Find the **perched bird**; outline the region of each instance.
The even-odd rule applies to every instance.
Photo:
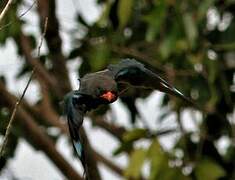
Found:
[[[135,60],[131,59],[125,59],[114,65],[109,65],[105,70],[93,73],[87,74],[80,79],[80,85],[79,89],[71,92],[65,96],[65,112],[67,116],[68,124],[70,133],[74,147],[83,165],[86,174],[86,163],[84,151],[79,133],[79,129],[82,125],[84,116],[87,111],[97,108],[99,105],[112,103],[130,86],[155,89],[178,97],[191,104],[193,104],[190,99],[186,97],[180,92],[172,86],[159,76],[148,69],[141,63]]]

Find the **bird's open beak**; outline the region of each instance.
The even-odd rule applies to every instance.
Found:
[[[112,101],[116,100],[117,96],[116,98],[116,95],[109,91],[107,92],[100,96],[100,97],[105,99],[109,101],[110,102],[114,102]]]

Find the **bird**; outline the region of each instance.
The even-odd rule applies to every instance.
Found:
[[[178,97],[190,104],[193,104],[192,100],[184,95],[178,90],[157,74],[152,71],[148,69],[141,63],[134,59],[122,59],[119,63],[115,64],[111,64],[107,66],[107,68],[101,71],[86,74],[81,78],[79,79],[80,83],[79,89],[71,92],[66,95],[64,99],[64,107],[67,118],[69,130],[73,145],[80,159],[84,169],[84,173],[87,174],[86,159],[79,131],[83,123],[83,119],[86,113],[87,112],[96,108],[101,105],[109,104],[114,102],[131,86],[138,88],[144,88],[156,90]]]

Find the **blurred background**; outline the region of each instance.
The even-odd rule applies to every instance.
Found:
[[[103,106],[87,114],[83,125],[85,132],[83,139],[88,142],[89,150],[92,155],[87,163],[91,170],[91,178],[97,180],[122,179],[181,180],[185,179],[206,180],[235,180],[235,113],[234,109],[235,99],[235,0],[229,0],[123,0],[49,0],[18,0],[13,3],[0,25],[0,143],[2,141],[15,103],[22,93],[26,85],[32,70],[35,66],[35,74],[23,101],[17,112],[4,154],[0,161],[0,180],[44,180],[82,179],[82,167],[73,150],[68,133],[66,118],[63,114],[62,100],[65,94],[72,90],[78,89],[79,85],[78,78],[89,72],[95,72],[106,68],[111,63],[116,63],[124,58],[134,58],[144,64],[153,71],[159,74],[187,96],[192,98],[204,112],[202,112],[178,99],[159,92],[147,90],[131,89],[127,92],[116,102],[108,106]],[[39,58],[37,53],[46,18],[48,16],[48,23]],[[5,7],[7,0],[1,0],[0,5],[1,10]]]

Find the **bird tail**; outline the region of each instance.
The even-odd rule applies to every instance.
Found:
[[[160,82],[160,85],[159,90],[163,92],[165,92],[172,95],[177,97],[183,100],[188,103],[188,104],[193,106],[197,108],[198,106],[189,98],[185,96],[185,95],[175,88],[167,83],[166,84],[164,80],[163,82]]]
[[[88,171],[86,162],[85,158],[85,154],[81,143],[78,139],[78,141],[74,141],[73,139],[73,146],[79,157],[81,161],[82,165],[84,169],[83,176],[84,179],[88,180],[88,173],[87,173]]]
[[[84,179],[88,179],[88,173],[86,161],[85,154],[81,139],[79,133],[79,128],[78,128],[72,124],[72,122],[68,119],[69,130],[72,141],[72,142],[74,149],[78,156],[82,164],[84,171],[83,175]]]
[[[187,97],[178,90],[175,88],[171,86],[169,86],[163,83],[159,83],[161,84],[160,89],[164,89],[162,91],[170,94],[180,98],[187,102],[189,104],[194,106],[195,104],[191,99]]]
[[[187,97],[182,93],[174,87],[171,85],[166,81],[156,74],[149,70],[145,69],[145,71],[146,71],[148,75],[149,74],[152,79],[149,81],[152,83],[149,83],[152,88],[157,89],[161,91],[177,97],[182,99],[190,105],[195,106],[197,109],[198,107],[191,99]]]

